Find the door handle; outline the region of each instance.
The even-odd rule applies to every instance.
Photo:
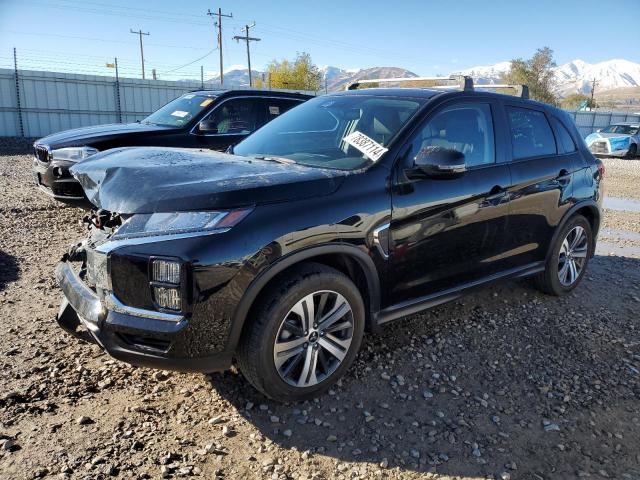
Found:
[[[556,179],[561,185],[565,185],[569,183],[571,179],[571,174],[568,170],[564,169],[561,169],[561,170],[556,178]]]
[[[507,195],[507,191],[502,187],[496,184],[490,191],[488,196],[485,198],[481,204],[481,207],[492,206],[496,206],[500,204]]]

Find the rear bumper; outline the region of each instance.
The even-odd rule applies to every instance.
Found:
[[[168,345],[187,326],[187,320],[180,316],[175,322],[160,318],[151,311],[147,317],[144,310],[127,308],[118,304],[115,299],[103,302],[94,291],[87,287],[68,262],[61,262],[56,269],[56,278],[64,294],[63,301],[56,319],[60,327],[75,337],[98,345],[114,358],[134,365],[169,370],[189,372],[210,372],[226,370],[232,365],[232,353],[221,352],[209,357],[172,357],[164,352],[163,345]]]

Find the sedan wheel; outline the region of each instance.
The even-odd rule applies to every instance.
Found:
[[[282,321],[276,339],[273,350],[273,357],[276,368],[282,380],[295,387],[307,387],[316,385],[331,375],[341,364],[350,348],[354,330],[354,321],[351,307],[345,297],[334,291],[324,290],[309,294],[297,302]]]
[[[558,260],[558,278],[563,286],[568,287],[572,285],[579,277],[584,267],[587,258],[589,241],[585,229],[578,225],[569,231],[564,240],[560,249]]]

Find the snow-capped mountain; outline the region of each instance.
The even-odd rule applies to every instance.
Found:
[[[593,79],[596,78],[596,90],[603,91],[624,87],[640,87],[640,64],[625,60],[617,59],[591,64],[578,59],[555,68],[556,86],[557,93],[564,96],[578,92],[586,93],[590,92]],[[502,83],[502,77],[510,70],[510,62],[506,61],[491,65],[473,67],[452,73],[472,76],[477,83],[484,84]]]
[[[596,90],[603,91],[626,87],[640,87],[640,64],[621,59],[614,59],[607,61],[591,64],[578,60],[556,67],[556,77],[558,84],[558,93],[565,94],[580,92],[585,93],[590,92],[593,80],[596,79]]]
[[[502,83],[502,78],[510,69],[511,63],[509,60],[491,65],[483,66],[476,66],[466,69],[454,72],[451,74],[471,76],[477,84],[495,84]]]
[[[596,89],[600,92],[626,87],[640,87],[640,64],[621,59],[617,59],[591,64],[578,59],[555,68],[556,84],[557,93],[562,96],[577,92],[588,93],[591,88],[591,82],[596,79]],[[319,68],[322,76],[322,84],[326,80],[327,90],[332,91],[344,89],[347,84],[356,80],[371,78],[385,78],[414,77],[419,76],[406,69],[395,67],[376,67],[360,69],[343,69],[332,66],[324,66]],[[503,83],[502,77],[509,71],[511,62],[505,61],[494,64],[483,66],[476,66],[451,73],[473,76],[475,82],[482,84]],[[234,65],[225,71],[225,87],[247,87],[249,83],[248,78],[248,70],[242,65]],[[213,86],[218,79],[218,72],[210,72],[204,76]],[[263,79],[263,71],[252,70],[253,79]]]
[[[395,67],[375,67],[363,69],[349,69],[345,70],[334,67],[326,66],[319,69],[322,75],[323,82],[326,74],[326,82],[327,90],[332,91],[340,90],[344,89],[347,84],[357,80],[381,78],[396,78],[417,77],[418,75],[406,69]]]

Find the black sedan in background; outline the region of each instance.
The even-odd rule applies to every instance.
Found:
[[[135,123],[99,125],[64,131],[41,138],[34,143],[35,154],[33,166],[36,181],[41,191],[54,198],[65,203],[87,208],[91,207],[80,186],[68,171],[72,165],[98,152],[116,147],[142,146],[198,147],[222,151],[239,142],[248,135],[280,114],[312,97],[304,94],[273,91],[247,90],[195,91],[174,99],[143,120]]]

